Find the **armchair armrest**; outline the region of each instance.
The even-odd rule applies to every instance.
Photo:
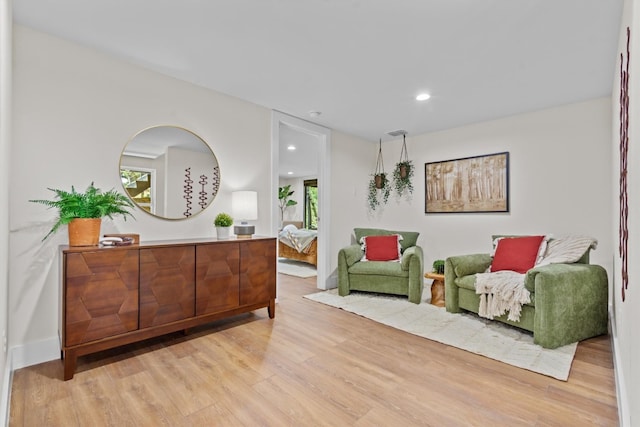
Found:
[[[422,248],[418,245],[407,248],[403,253],[401,259],[401,269],[409,271],[408,296],[409,301],[417,304],[421,301],[424,283],[424,257]]]
[[[406,249],[403,253],[401,257],[401,268],[404,270],[410,270],[410,266],[414,263],[418,263],[419,265],[415,267],[422,271],[423,269],[424,259],[422,247],[418,246],[413,246]]]
[[[590,337],[606,333],[608,324],[608,280],[606,270],[602,267],[597,265],[574,263],[576,264],[553,264],[532,268],[525,277],[525,285],[528,289],[532,285],[535,293],[535,300],[534,341],[546,348],[553,348]]]
[[[456,278],[483,272],[491,265],[492,257],[488,254],[472,254],[466,255],[448,257],[445,261],[445,305],[447,311],[456,313],[462,311],[459,307],[459,296],[458,287],[455,283]]]
[[[342,257],[347,267],[351,267],[355,263],[360,261],[364,255],[364,251],[362,250],[360,245],[354,244],[349,246],[342,248],[339,253],[339,262]]]
[[[450,263],[451,271],[456,277],[461,277],[473,274],[485,272],[492,262],[492,257],[488,254],[469,254],[471,255],[453,256],[446,259],[445,266],[445,271],[447,262]]]
[[[348,268],[360,261],[364,253],[359,244],[354,244],[340,249],[338,256],[338,281],[339,295],[344,296],[350,294],[349,281]]]
[[[594,282],[602,284],[602,279],[601,275],[604,271],[604,283],[607,284],[607,277],[606,272],[603,267],[597,265],[577,263],[558,263],[556,264],[549,264],[535,267],[527,271],[525,278],[525,287],[531,292],[537,293],[537,277],[541,274],[545,275],[544,285],[539,286],[567,286],[566,283],[573,281],[578,281],[581,283],[592,283]]]

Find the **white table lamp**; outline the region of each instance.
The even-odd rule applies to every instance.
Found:
[[[234,218],[238,218],[241,222],[240,225],[234,226],[234,234],[236,234],[238,238],[250,238],[255,232],[255,225],[249,225],[247,221],[252,220],[257,220],[258,218],[257,212],[258,208],[257,196],[257,192],[253,191],[236,191],[232,193],[232,210]]]

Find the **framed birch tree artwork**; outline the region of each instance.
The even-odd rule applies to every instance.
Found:
[[[502,152],[493,154],[442,161],[425,163],[425,213],[468,213],[491,212],[509,212],[509,152]]]

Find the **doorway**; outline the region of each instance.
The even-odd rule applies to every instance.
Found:
[[[277,111],[272,111],[272,164],[273,168],[272,185],[272,231],[277,237],[280,226],[280,213],[278,199],[278,189],[280,181],[281,165],[280,156],[281,144],[285,143],[283,136],[290,132],[298,132],[302,135],[313,138],[317,145],[312,158],[308,159],[317,165],[317,208],[316,223],[318,235],[317,262],[317,289],[328,289],[329,247],[330,213],[330,200],[329,196],[330,182],[329,178],[330,164],[330,146],[331,130],[327,128],[306,121]],[[301,194],[305,189],[301,188]]]

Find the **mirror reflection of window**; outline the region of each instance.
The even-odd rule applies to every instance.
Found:
[[[148,212],[154,214],[156,213],[155,204],[155,196],[153,193],[155,178],[155,170],[151,169],[141,169],[123,165],[120,170],[121,178],[124,187],[130,197],[139,207]]]
[[[137,205],[154,216],[166,219],[184,219],[198,214],[209,206],[218,193],[220,182],[220,169],[216,158],[208,144],[197,135],[186,129],[174,126],[154,126],[137,133],[124,148],[120,160],[120,174],[124,189]]]

